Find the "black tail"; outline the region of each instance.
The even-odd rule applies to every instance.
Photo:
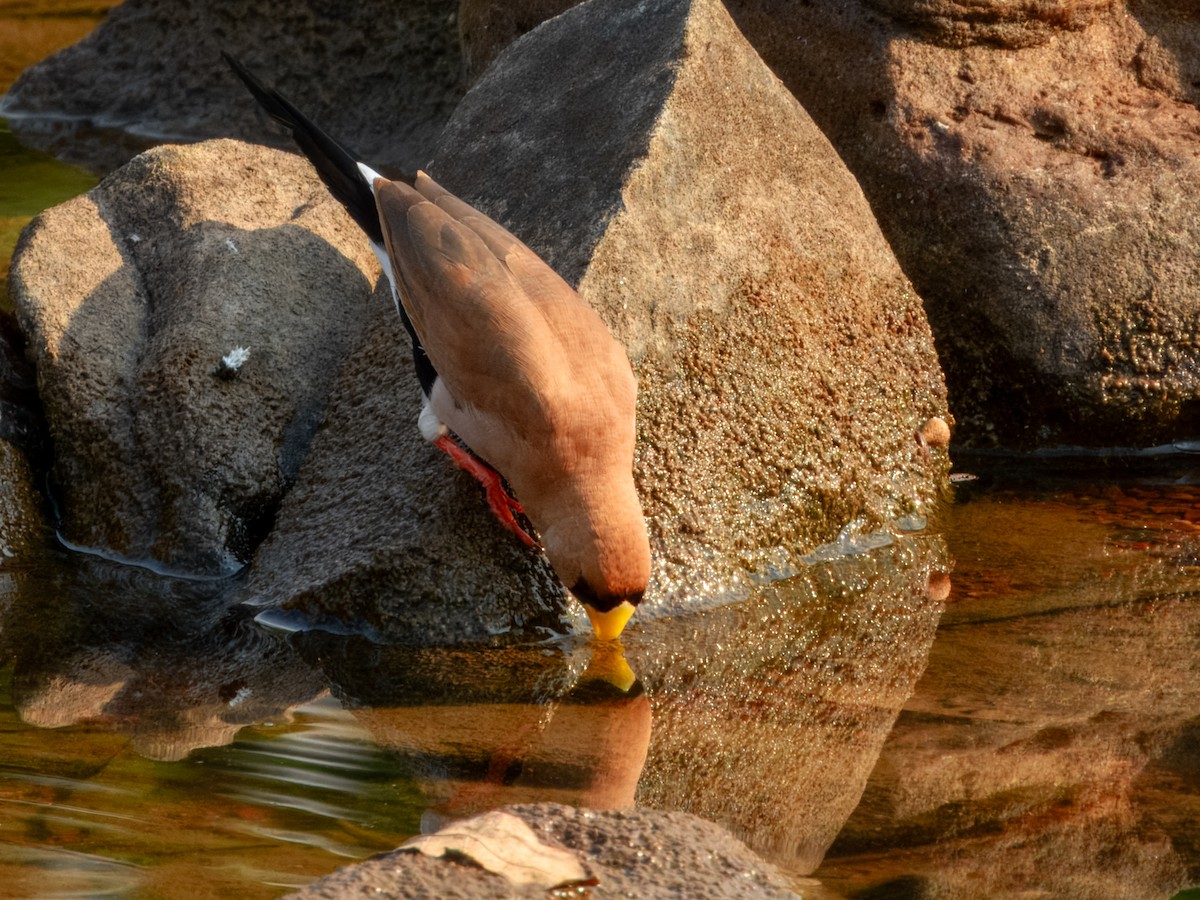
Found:
[[[222,50],[222,56],[264,109],[278,122],[288,129],[299,147],[312,163],[321,179],[354,220],[376,244],[382,246],[383,238],[373,191],[361,172],[353,155],[305,116],[289,101],[274,89],[266,87],[235,58]]]

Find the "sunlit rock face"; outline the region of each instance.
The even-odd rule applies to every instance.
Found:
[[[364,306],[379,269],[359,232],[306,165],[292,155],[230,142],[214,142],[191,147],[165,147],[145,154],[84,195],[41,214],[26,230],[14,258],[10,284],[16,311],[36,363],[38,384],[53,443],[52,484],[66,541],[127,558],[197,574],[225,574],[249,557],[306,452],[340,362],[363,325]]]
[[[411,169],[426,162],[428,150],[465,89],[453,9],[441,0],[409,0],[403,4],[379,3],[326,4],[312,0],[267,0],[253,5],[233,0],[128,0],[113,9],[104,23],[79,43],[35,65],[22,74],[0,106],[0,110],[24,142],[101,172],[112,170],[143,149],[164,140],[185,141],[234,135],[286,147],[287,141],[268,122],[222,60],[221,49],[235,54],[256,70],[270,73],[286,91],[309,99],[308,109],[329,129],[375,163]]]
[[[595,2],[572,9],[511,45],[463,100],[442,137],[431,172],[441,183],[508,226],[580,290],[626,346],[639,381],[637,480],[655,551],[655,575],[643,610],[683,609],[695,601],[742,596],[763,573],[789,570],[799,554],[853,522],[870,531],[931,501],[945,466],[945,454],[923,457],[912,433],[926,418],[946,410],[942,379],[921,307],[884,240],[857,185],[810,119],[749,47],[718,2],[662,1],[635,5]],[[292,492],[259,559],[252,587],[271,603],[327,584],[326,601],[338,607],[354,603],[366,554],[417,539],[367,538],[360,516],[364,492],[392,491],[384,482],[422,482],[391,497],[391,535],[407,535],[445,515],[433,499],[450,474],[424,472],[432,453],[414,438],[416,388],[410,374],[383,388],[381,363],[400,343],[396,327],[371,329],[364,348],[351,360],[310,463],[313,481]],[[498,566],[508,571],[523,552],[491,525]],[[420,590],[440,593],[443,576],[421,561],[428,574],[411,573]],[[465,540],[487,530],[481,503],[475,517],[458,517]],[[341,533],[337,553],[317,555],[309,549]],[[361,399],[376,392],[396,399],[388,406]]]
[[[994,0],[911,4],[886,0],[798,3],[775,0],[730,0],[730,10],[755,47],[812,114],[859,180],[892,246],[925,302],[960,425],[958,441],[1022,448],[1040,444],[1145,445],[1195,435],[1200,395],[1199,303],[1194,286],[1200,273],[1197,141],[1200,55],[1194,8],[1157,0],[1016,4]]]
[[[1055,3],[957,2],[730,0],[726,6],[749,41],[809,112],[858,179],[892,247],[925,303],[959,423],[957,442],[1020,448],[1059,443],[1118,446],[1147,445],[1193,436],[1200,420],[1195,284],[1200,266],[1196,183],[1200,48],[1194,10],[1160,0],[1075,0]],[[515,8],[462,0],[464,55],[477,70],[495,56],[499,42],[572,5],[568,0],[521,3]]]

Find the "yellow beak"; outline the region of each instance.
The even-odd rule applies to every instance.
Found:
[[[634,606],[626,600],[608,612],[600,612],[585,604],[585,609],[592,624],[595,635],[598,640],[605,641],[614,640],[619,637],[635,610]]]
[[[600,680],[613,686],[623,693],[628,693],[637,681],[637,677],[623,655],[620,643],[610,641],[594,646],[588,663],[580,678],[581,682]]]

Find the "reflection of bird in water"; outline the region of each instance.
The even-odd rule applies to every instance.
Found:
[[[440,696],[437,705],[403,705],[354,709],[354,714],[381,744],[415,761],[419,780],[431,806],[422,820],[422,831],[436,830],[444,822],[510,804],[547,801],[600,809],[631,807],[649,747],[652,717],[649,700],[615,643],[597,644],[586,669],[572,688],[550,703],[501,695],[499,700],[480,699],[478,688],[464,683],[461,703],[449,695]]]
[[[585,608],[600,639],[618,637],[641,598],[649,579],[650,551],[643,516],[632,478],[636,386],[628,358],[593,309],[544,262],[503,227],[440,187],[424,172],[392,182],[357,161],[275,91],[260,84],[238,61],[225,57],[262,106],[291,133],[335,197],[366,232],[389,280],[398,311],[410,336],[424,403],[418,422],[423,435],[484,484],[490,506],[499,520],[529,546],[537,545],[513,515],[524,513],[539,531],[549,562]],[[520,504],[506,490],[504,480],[514,488]]]

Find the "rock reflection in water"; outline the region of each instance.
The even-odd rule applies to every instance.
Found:
[[[817,877],[850,896],[1131,898],[1162,900],[1200,882],[1200,607],[1196,600],[1196,560],[1200,554],[1200,487],[1149,487],[1087,484],[1076,473],[1070,485],[1016,501],[999,489],[965,491],[949,516],[948,540],[956,559],[955,592],[934,645],[927,670],[888,738],[861,803],[843,830]]]
[[[641,620],[623,638],[634,681],[617,649],[579,642],[566,650],[545,648],[442,650],[382,647],[362,639],[310,633],[293,638],[302,654],[325,671],[336,695],[378,742],[398,754],[426,797],[425,827],[502,805],[547,800],[603,809],[637,805],[692,812],[724,825],[767,857],[800,873],[814,868],[857,803],[888,732],[925,665],[946,592],[944,546],[936,539],[908,537],[868,554],[808,568],[789,580],[765,586],[748,601],[692,616]]]
[[[747,602],[711,611],[701,617],[645,622],[625,640],[629,662],[643,678],[653,702],[654,734],[637,797],[640,805],[689,811],[722,824],[772,861],[802,875],[814,869],[857,804],[893,722],[924,670],[942,607],[946,564],[944,547],[938,539],[907,537],[882,550],[806,569],[789,580],[767,586]]]
[[[359,639],[311,633],[295,637],[299,650],[326,671],[336,695],[381,745],[396,753],[425,796],[422,831],[433,831],[445,822],[509,804],[552,801],[599,809],[632,807],[651,735],[650,701],[615,646],[577,647],[570,652],[534,647],[458,651],[384,647]]]
[[[138,754],[154,760],[179,760],[196,748],[229,744],[242,726],[286,715],[286,711],[321,694],[325,684],[287,645],[258,629],[240,609],[231,611],[221,597],[222,582],[182,581],[94,557],[60,554],[60,559],[24,572],[9,568],[12,589],[4,593],[9,604],[0,618],[0,659],[13,661],[13,700],[24,722],[51,729],[78,724],[129,735]]]

